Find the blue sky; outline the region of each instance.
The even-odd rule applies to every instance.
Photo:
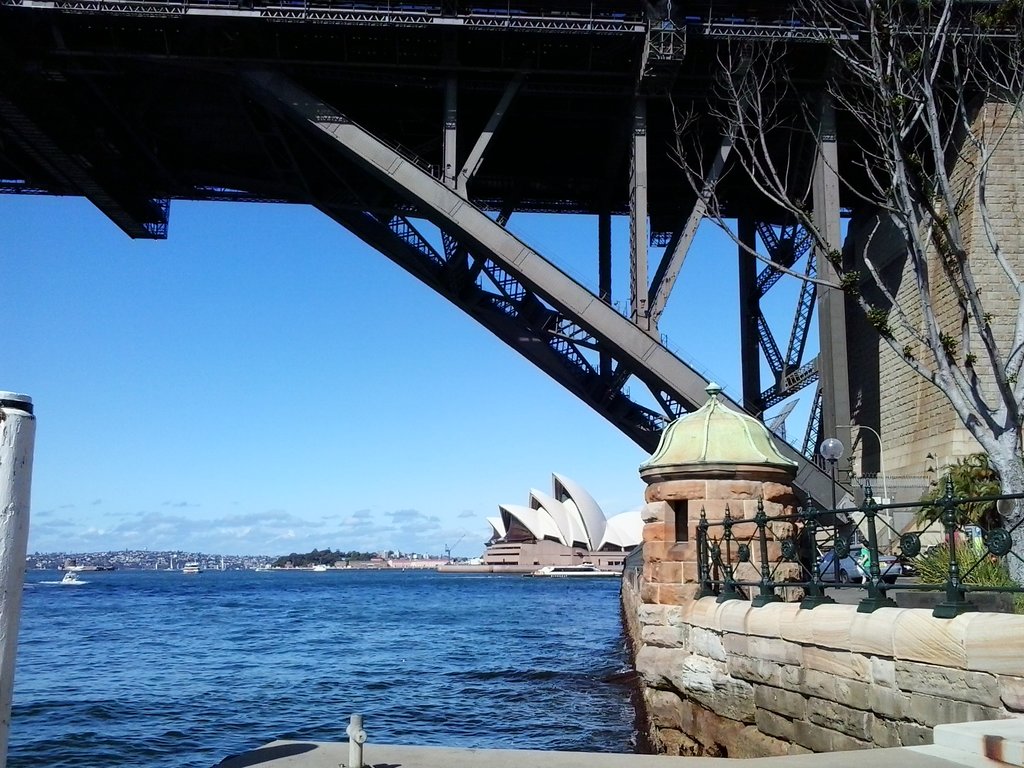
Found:
[[[469,556],[480,554],[499,502],[525,503],[530,487],[549,490],[552,471],[564,474],[587,487],[609,516],[642,505],[643,487],[636,470],[647,455],[620,432],[439,296],[310,207],[175,202],[167,241],[132,241],[85,201],[65,198],[0,197],[0,249],[6,327],[0,389],[32,395],[38,417],[29,551],[98,551],[112,549],[177,549],[228,554],[280,554],[317,548],[414,551]],[[735,246],[705,223],[663,317],[662,329],[687,361],[740,398]],[[516,216],[508,226],[590,288],[596,285],[596,220],[588,217]],[[626,221],[615,221],[615,300],[628,305],[628,252]],[[795,294],[779,294],[781,337],[786,334]]]

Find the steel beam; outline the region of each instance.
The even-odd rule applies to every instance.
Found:
[[[649,292],[649,305],[652,325],[656,327],[701,222],[705,215],[708,201],[713,193],[733,146],[734,141],[733,133],[723,136],[718,150],[703,182],[702,188],[684,225],[680,231],[674,234],[673,239],[666,248],[655,274]]]
[[[612,305],[612,257],[611,214],[607,208],[598,215],[598,270],[599,298],[608,305]],[[600,356],[599,369],[602,375],[611,376],[611,359],[607,353],[602,352]]]
[[[456,188],[461,196],[468,198],[467,190],[468,182],[476,173],[484,157],[488,145],[498,129],[513,99],[523,83],[524,73],[518,73],[509,83],[480,135],[475,143],[457,177],[456,182]]]
[[[631,279],[630,318],[636,326],[653,335],[657,335],[657,328],[652,326],[648,305],[648,184],[647,153],[646,97],[638,95],[634,102],[633,126],[630,165],[629,213],[630,219],[630,275]]]
[[[822,414],[819,439],[834,436],[838,426],[850,424],[850,402],[845,311],[845,297],[841,290],[822,286],[818,297],[819,343],[818,369],[820,377]],[[829,95],[822,98],[813,181],[813,214],[815,225],[824,235],[832,253],[826,253],[819,247],[816,252],[818,274],[827,281],[838,283],[838,277],[830,258],[840,258],[842,243],[840,220],[838,165],[834,106]]]
[[[28,115],[7,96],[0,92],[0,131],[6,135],[59,186],[71,193],[83,195],[114,223],[133,239],[162,239],[166,237],[169,203],[165,200],[136,199],[129,204],[96,177],[95,173],[77,158],[68,154]]]
[[[443,181],[446,186],[452,189],[456,188],[457,160],[457,95],[458,83],[456,77],[448,77],[445,83],[443,147]]]
[[[761,315],[758,303],[759,295],[756,287],[757,271],[757,261],[747,249],[756,250],[756,230],[754,221],[748,218],[738,220],[738,229],[739,293],[741,364],[741,372],[743,399],[743,406],[751,413],[758,415],[764,410],[761,395],[758,319]]]
[[[255,72],[248,76],[254,94],[321,135],[334,149],[405,200],[427,218],[465,244],[471,252],[492,262],[505,274],[567,319],[571,326],[592,337],[595,345],[613,355],[632,375],[643,382],[660,402],[692,409],[706,402],[706,380],[679,358],[476,207],[327,104],[277,73]],[[830,499],[830,477],[785,443],[779,449],[799,463],[795,484],[813,499]],[[728,398],[722,398],[723,404],[737,410],[743,410]],[[545,316],[543,304],[537,306],[539,319]]]

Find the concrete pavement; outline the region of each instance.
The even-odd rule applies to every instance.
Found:
[[[919,768],[997,768],[1001,766],[1024,767],[1024,719],[1013,719],[936,726],[933,745],[761,758],[741,760],[706,757],[675,757],[652,755],[509,750],[462,749],[370,744],[364,744],[363,763],[371,768],[722,768],[724,763],[739,764],[753,768]],[[223,760],[216,768],[347,768],[349,749],[347,742],[328,743],[277,741],[255,750]]]

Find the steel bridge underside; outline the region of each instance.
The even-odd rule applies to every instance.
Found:
[[[776,34],[793,43],[794,63],[814,71],[813,29],[794,26],[792,11],[758,18],[745,3],[691,3],[692,15],[667,26],[642,3],[521,4],[521,14],[482,4],[437,6],[333,2],[138,2],[131,0],[0,1],[0,192],[84,196],[133,238],[165,238],[172,199],[286,202],[313,205],[466,312],[650,452],[666,421],[705,403],[707,381],[662,344],[657,323],[704,211],[704,198],[689,186],[670,156],[676,144],[672,106],[701,103],[715,75],[715,47],[724,41]],[[757,414],[819,377],[821,364],[803,358],[811,311],[829,301],[805,287],[787,350],[780,350],[756,304],[782,272],[742,258],[740,295],[751,323],[743,332],[744,407]],[[804,258],[810,276],[820,266],[807,240],[754,195],[740,174],[723,174],[730,148],[727,139],[709,128],[695,136],[712,158],[706,180],[740,223],[740,236],[788,269]],[[600,230],[598,292],[585,288],[504,227],[510,216],[523,211],[596,215]],[[632,221],[629,317],[611,306],[610,216],[624,214]],[[829,373],[827,422],[849,423],[844,346],[827,350],[820,352],[842,368]],[[796,484],[807,496],[827,505],[832,479],[786,443],[782,451],[800,464]],[[838,222],[840,199],[832,178],[821,178],[823,212]],[[823,151],[838,152],[833,132],[809,147],[808,179]],[[776,384],[761,391],[758,351],[765,356]],[[647,247],[664,246],[658,267],[648,274]],[[646,404],[628,394],[638,381],[649,391]]]

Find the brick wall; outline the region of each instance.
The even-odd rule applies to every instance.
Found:
[[[641,598],[641,572],[626,572],[622,589],[623,611],[641,683],[647,728],[656,750],[669,754],[751,757],[932,743],[932,729],[938,724],[1024,716],[1024,616],[977,612],[947,620],[935,618],[925,609],[884,608],[869,614],[858,613],[855,606],[827,605],[804,611],[796,603],[776,603],[757,608],[740,599],[719,604],[711,597],[675,605],[646,604]]]
[[[877,427],[883,438],[886,470],[891,475],[922,475],[930,464],[938,470],[958,457],[980,450],[939,390],[912,371],[902,360],[902,347],[909,342],[913,355],[927,361],[928,353],[894,326],[900,352],[894,351],[869,328],[858,309],[849,304],[849,344],[852,408],[856,422]],[[979,111],[973,128],[990,138],[1006,130],[991,159],[986,195],[993,228],[1006,258],[1024,277],[1024,146],[1024,122],[1004,105],[987,104]],[[970,164],[965,161],[955,166],[953,183],[968,192],[960,217],[974,273],[1000,344],[1007,346],[1020,308],[1018,299],[1010,292],[1007,280],[988,243]],[[882,265],[886,282],[917,327],[921,317],[911,274],[904,257],[905,246],[894,226],[873,216],[859,215],[850,220],[845,246],[848,258],[862,264],[865,252],[874,263]],[[943,328],[959,336],[960,319],[949,285],[944,285],[939,264],[933,264],[931,285]],[[874,441],[865,441],[862,452],[869,460],[868,471],[878,470]],[[980,346],[974,344],[974,352],[982,356]],[[870,295],[870,288],[865,284],[865,295]],[[937,460],[926,458],[932,452]]]

